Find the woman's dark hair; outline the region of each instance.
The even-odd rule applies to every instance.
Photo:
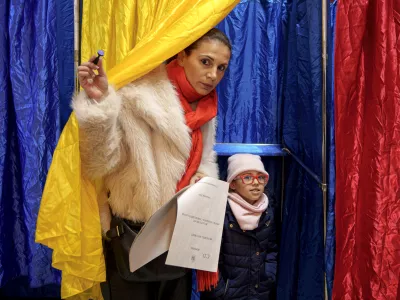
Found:
[[[226,35],[223,32],[216,28],[213,28],[197,40],[187,47],[184,50],[187,55],[190,55],[192,50],[197,49],[200,43],[205,40],[214,41],[218,41],[228,47],[230,51],[232,51],[232,47],[230,41]],[[176,58],[177,58],[177,55],[174,56],[167,60],[167,64]]]
[[[183,50],[189,55],[190,55],[191,51],[197,48],[201,42],[205,40],[214,41],[218,41],[228,47],[231,52],[232,48],[232,47],[230,42],[228,38],[223,32],[216,28],[214,28],[210,30],[200,38]]]

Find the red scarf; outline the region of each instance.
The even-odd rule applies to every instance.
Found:
[[[203,149],[203,143],[201,127],[212,119],[217,115],[217,94],[215,90],[212,90],[208,95],[204,96],[198,94],[188,81],[183,68],[178,64],[177,60],[174,60],[167,65],[167,73],[170,80],[175,87],[185,114],[186,124],[191,130],[192,148],[187,163],[185,173],[177,185],[177,191],[189,185],[191,179],[196,173],[200,165]],[[191,108],[190,104],[196,101],[199,101],[195,111]]]
[[[168,76],[171,82],[175,87],[185,114],[186,125],[191,129],[191,134],[192,146],[186,167],[186,171],[177,185],[177,191],[189,185],[191,179],[196,173],[200,165],[203,151],[203,141],[201,127],[212,119],[217,115],[217,94],[215,90],[213,90],[205,96],[198,94],[188,81],[183,68],[179,65],[176,59],[171,62],[166,67]],[[217,285],[218,281],[218,272],[215,273],[197,270],[197,276],[198,290],[201,291],[209,290]],[[193,110],[189,104],[199,100],[196,110]]]

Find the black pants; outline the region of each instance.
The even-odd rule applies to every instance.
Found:
[[[141,283],[143,282],[129,282],[120,277],[115,262],[114,254],[110,248],[106,247],[105,255],[106,263],[106,272],[107,282],[101,284],[101,288],[104,300],[191,300],[192,274],[193,273],[189,272],[184,276],[174,280]]]

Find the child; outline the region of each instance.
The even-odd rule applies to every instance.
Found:
[[[275,299],[276,272],[277,266],[277,254],[276,231],[273,210],[269,205],[267,196],[263,193],[269,177],[259,156],[248,154],[236,154],[228,159],[228,176],[227,180],[230,185],[230,190],[224,224],[219,264],[219,283],[212,291],[202,293],[201,299],[216,299],[225,300],[230,299],[241,300],[250,299],[255,300],[259,299],[268,300]]]

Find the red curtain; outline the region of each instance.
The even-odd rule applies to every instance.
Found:
[[[377,299],[394,300],[399,299],[400,255],[400,68],[400,0],[339,0],[336,23],[335,62],[335,108],[336,154],[336,251],[333,299]]]

